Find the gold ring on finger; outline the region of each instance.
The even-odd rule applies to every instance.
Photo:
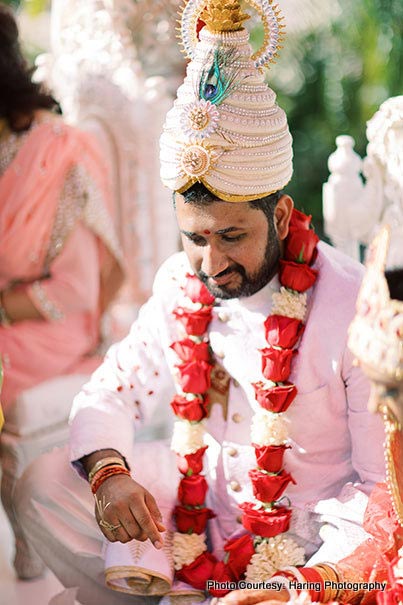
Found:
[[[118,524],[114,525],[103,519],[102,518],[99,522],[99,525],[107,530],[111,532],[117,531],[118,529],[122,527],[122,524],[119,522]]]

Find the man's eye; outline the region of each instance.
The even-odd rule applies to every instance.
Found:
[[[196,245],[201,246],[205,245],[206,241],[205,238],[198,236],[186,236],[188,240],[195,244]]]
[[[241,234],[237,236],[231,236],[233,237],[227,236],[222,236],[222,239],[227,242],[235,242],[240,240],[245,237],[245,234]]]

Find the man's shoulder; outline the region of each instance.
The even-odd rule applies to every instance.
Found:
[[[365,268],[361,263],[350,257],[333,247],[321,241],[318,246],[318,257],[317,264],[320,271],[323,275],[325,279],[330,279],[348,283],[349,284],[356,283],[358,287],[361,283]]]
[[[355,308],[355,304],[357,296],[362,280],[365,268],[362,264],[322,241],[318,246],[318,257],[314,267],[319,270],[319,277],[316,290],[318,298],[323,302],[330,304],[334,310],[339,309],[341,313],[344,309],[349,315]]]
[[[191,268],[187,257],[184,252],[179,252],[172,255],[165,260],[159,268],[155,276],[153,287],[153,295],[165,297],[174,295],[185,284],[186,278],[186,274],[191,271]]]

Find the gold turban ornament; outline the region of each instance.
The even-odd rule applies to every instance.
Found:
[[[283,28],[278,8],[269,0],[249,0],[245,2],[260,14],[265,33],[263,46],[254,54],[249,41],[249,33],[242,25],[249,16],[243,13],[238,0],[188,0],[181,14],[180,33],[185,52],[190,59],[184,83],[179,87],[174,105],[167,115],[160,143],[161,179],[170,190],[182,193],[199,181],[220,199],[231,202],[249,201],[266,196],[284,187],[292,177],[292,140],[284,111],[276,103],[276,95],[265,82],[263,67],[277,55]],[[200,19],[205,25],[197,37],[197,24]]]

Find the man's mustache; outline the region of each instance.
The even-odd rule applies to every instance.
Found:
[[[243,276],[245,276],[245,271],[243,267],[239,265],[234,265],[232,266],[227,268],[218,274],[211,276],[207,275],[207,274],[200,270],[198,273],[198,277],[204,282],[208,280],[210,278],[214,278],[212,279],[224,277],[232,273],[239,273]]]

